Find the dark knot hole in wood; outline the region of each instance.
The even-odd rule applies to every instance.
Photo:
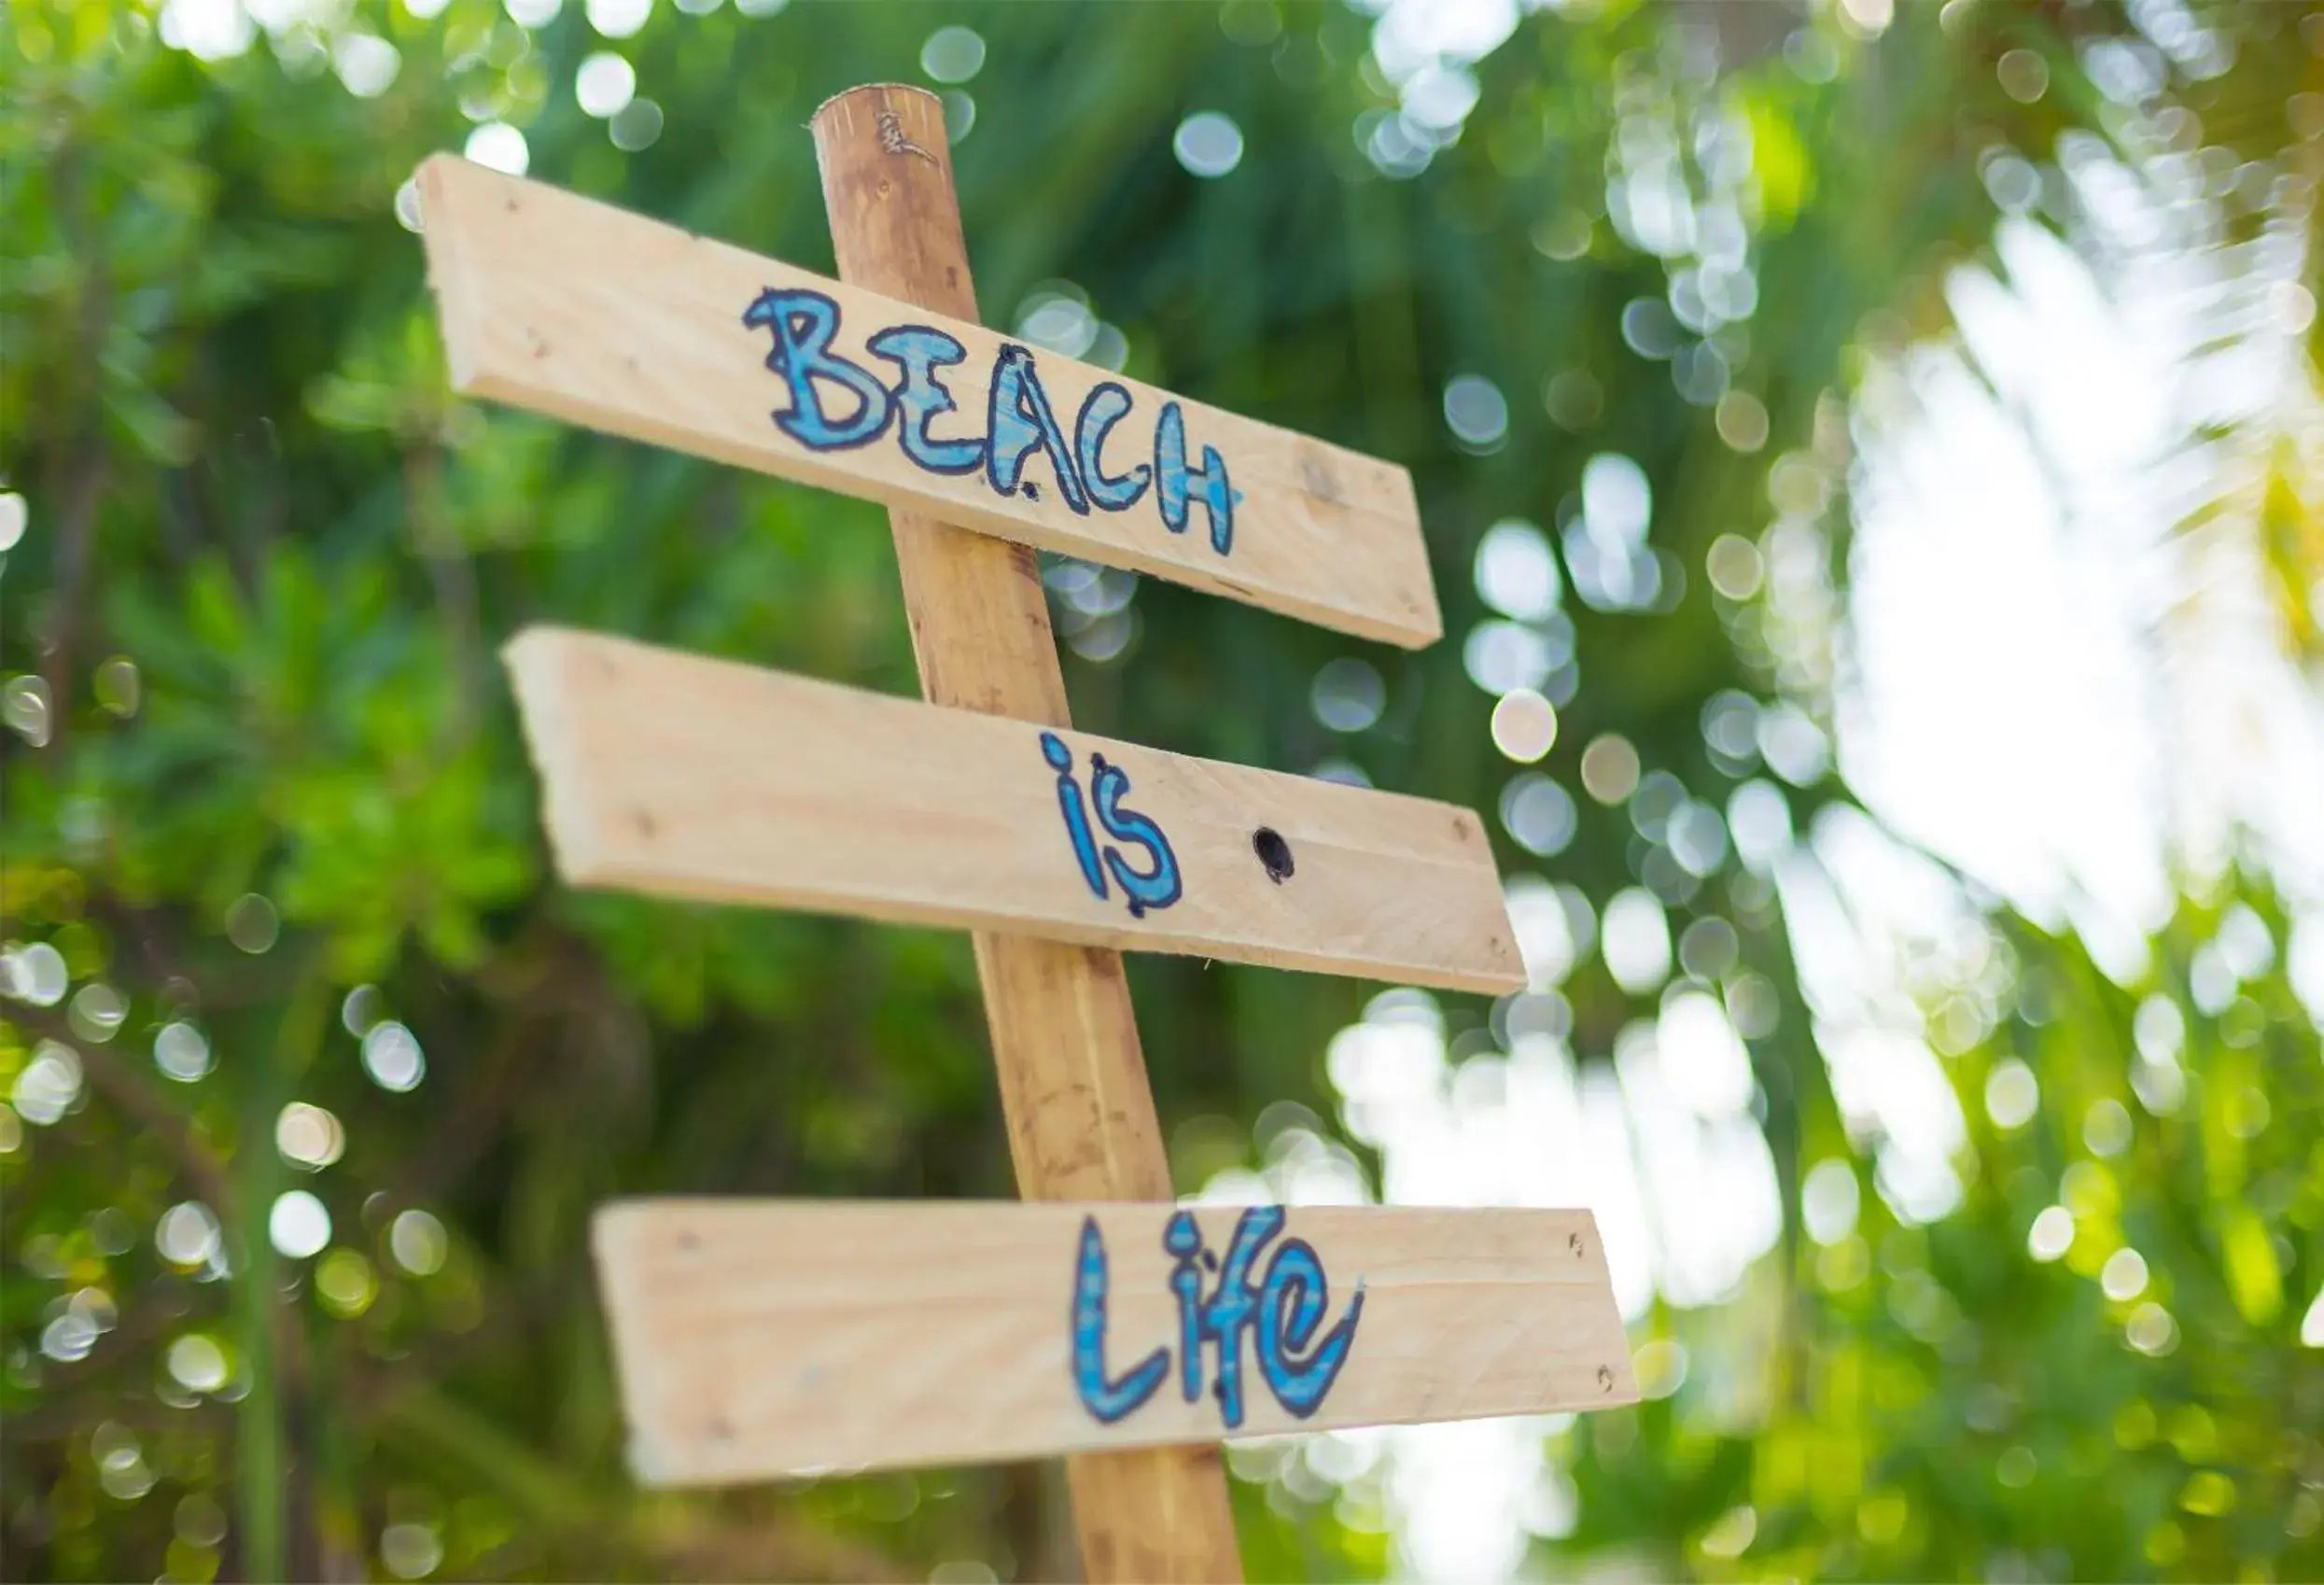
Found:
[[[1295,863],[1289,845],[1280,834],[1271,828],[1263,826],[1254,831],[1252,840],[1253,849],[1271,881],[1279,885],[1295,874]]]

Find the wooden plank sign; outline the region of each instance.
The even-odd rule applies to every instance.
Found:
[[[619,1202],[598,1212],[594,1234],[638,1474],[651,1484],[729,1482],[805,1471],[1004,1459],[1264,1433],[1616,1407],[1639,1396],[1593,1218],[1584,1211],[1104,1204],[791,1203],[678,1199]]]
[[[1608,1407],[1638,1396],[1594,1224],[1585,1212],[1177,1207],[1118,948],[1141,948],[1491,992],[1524,983],[1483,821],[1438,803],[1167,753],[1072,730],[1033,546],[1141,570],[1367,637],[1420,647],[1441,626],[1406,471],[1043,353],[977,328],[939,101],[917,90],[874,85],[828,101],[812,122],[843,284],[449,156],[420,171],[425,240],[455,386],[623,435],[887,502],[925,704],[569,630],[529,629],[507,651],[560,871],[571,883],[971,929],[1022,1205],[637,1201],[602,1212],[595,1240],[638,1473],[658,1483],[733,1481],[805,1470],[1065,1454],[1084,1564],[1093,1582],[1240,1578],[1219,1438],[1235,1434]]]
[[[424,238],[455,389],[514,403],[623,436],[931,513],[953,525],[1192,585],[1362,636],[1421,648],[1442,630],[1409,475],[1394,466],[1206,406],[945,316],[445,154],[420,168]]]
[[[1025,933],[1097,946],[1141,948],[1485,991],[1522,989],[1525,979],[1483,823],[1473,812],[1420,799],[1168,753],[1082,734],[911,701],[606,637],[534,627],[510,644],[507,655],[544,791],[545,819],[563,877],[577,885]]]

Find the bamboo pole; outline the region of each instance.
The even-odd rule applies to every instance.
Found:
[[[973,940],[1019,1192],[1028,1199],[1167,1200],[1171,1193],[1168,1166],[1119,953],[980,932]],[[941,102],[921,89],[879,84],[851,90],[823,104],[811,121],[841,279],[966,321],[979,320],[959,215]],[[907,512],[889,514],[923,693],[930,701],[1062,728],[1071,721],[1034,551]],[[1240,1580],[1241,1571],[1219,1447],[1205,1445],[1078,1455],[1066,1461],[1085,1571],[1092,1581]]]

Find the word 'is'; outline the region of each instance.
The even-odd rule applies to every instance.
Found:
[[[1026,465],[1037,451],[1047,458],[1059,496],[1074,513],[1127,511],[1152,491],[1165,526],[1172,533],[1186,532],[1193,505],[1205,509],[1211,548],[1223,556],[1232,550],[1236,492],[1220,452],[1205,444],[1198,467],[1189,467],[1183,414],[1177,401],[1163,401],[1155,424],[1151,465],[1141,460],[1120,473],[1109,473],[1101,458],[1111,431],[1132,411],[1133,400],[1122,384],[1102,380],[1091,389],[1075,415],[1070,441],[1044,388],[1029,349],[1003,342],[991,372],[983,437],[938,437],[931,426],[959,408],[940,372],[966,362],[967,349],[956,337],[931,326],[901,325],[880,330],[865,343],[870,353],[898,368],[893,382],[832,349],[840,329],[840,307],[830,296],[809,289],[766,288],[743,313],[743,324],[769,331],[774,344],[765,365],[788,386],[791,406],[771,415],[781,431],[816,452],[867,446],[894,427],[903,454],[922,470],[949,476],[982,472],[996,494],[1040,499],[1039,484],[1025,477]],[[826,397],[853,399],[835,413]]]
[[[1142,872],[1127,863],[1114,846],[1099,849],[1084,808],[1081,789],[1074,778],[1072,752],[1055,733],[1043,732],[1039,739],[1045,761],[1057,774],[1057,793],[1063,821],[1083,878],[1092,893],[1101,901],[1108,897],[1107,873],[1120,886],[1132,917],[1142,917],[1150,909],[1164,909],[1179,900],[1183,891],[1177,861],[1167,836],[1152,819],[1121,806],[1121,798],[1131,790],[1128,775],[1099,754],[1092,753],[1090,798],[1099,824],[1113,841],[1145,849],[1150,866]]]
[[[1287,1237],[1277,1246],[1262,1278],[1254,1273],[1260,1253],[1286,1223],[1281,1205],[1247,1209],[1239,1219],[1223,1259],[1207,1248],[1192,1213],[1177,1212],[1166,1226],[1162,1245],[1177,1261],[1168,1282],[1178,1301],[1180,1392],[1188,1404],[1197,1400],[1203,1390],[1206,1347],[1215,1355],[1212,1388],[1225,1427],[1234,1429],[1245,1419],[1242,1334],[1250,1331],[1259,1376],[1287,1413],[1305,1420],[1320,1409],[1352,1349],[1365,1298],[1361,1280],[1341,1320],[1318,1335],[1330,1300],[1323,1260],[1305,1240]],[[1072,1373],[1084,1407],[1101,1424],[1120,1422],[1152,1398],[1170,1373],[1171,1349],[1160,1346],[1117,1377],[1108,1375],[1105,1360],[1110,1277],[1103,1238],[1094,1215],[1084,1221],[1078,1252],[1072,1314]],[[1216,1272],[1215,1284],[1204,1294],[1205,1269]]]

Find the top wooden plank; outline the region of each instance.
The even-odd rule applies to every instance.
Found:
[[[1363,637],[1420,648],[1442,636],[1410,476],[1402,468],[1192,401],[989,331],[558,189],[442,154],[419,170],[425,241],[455,387],[620,435],[930,513],[980,532],[1191,585]]]

